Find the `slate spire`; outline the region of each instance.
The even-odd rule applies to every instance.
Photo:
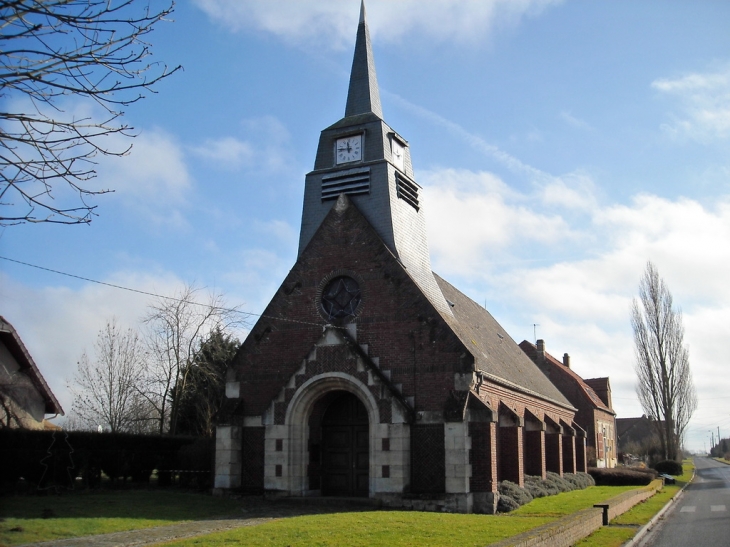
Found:
[[[362,0],[357,36],[348,92],[345,116],[348,117],[372,112],[382,120],[383,116],[371,43],[366,17],[364,0]]]

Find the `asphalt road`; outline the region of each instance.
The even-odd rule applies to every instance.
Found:
[[[694,480],[686,489],[673,508],[661,519],[660,524],[649,533],[641,544],[644,547],[654,546],[659,547],[726,547],[730,545],[730,466],[707,458],[695,458],[696,476]]]

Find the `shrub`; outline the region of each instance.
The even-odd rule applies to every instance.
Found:
[[[658,476],[654,470],[631,468],[589,468],[588,472],[595,481],[595,484],[601,486],[625,486],[630,485],[643,486],[648,484]]]
[[[665,460],[658,462],[655,466],[655,470],[660,473],[678,476],[683,474],[682,464],[678,462],[671,460]]]
[[[535,498],[539,498],[544,497],[558,493],[557,491],[551,493],[546,487],[543,480],[537,476],[533,476],[525,475],[525,489]]]
[[[593,479],[589,474],[585,473],[576,473],[574,474],[564,474],[563,479],[572,485],[574,489],[584,489],[590,486],[596,485]]]
[[[501,496],[503,495],[508,497],[516,502],[518,506],[526,504],[533,500],[533,497],[529,491],[510,481],[501,481],[498,486],[498,490]]]
[[[558,474],[553,472],[548,472],[546,478],[546,482],[548,482],[552,485],[557,489],[559,493],[564,492],[568,492],[574,490],[575,488],[573,485]]]
[[[498,512],[504,513],[512,511],[517,509],[521,506],[513,499],[507,495],[500,495],[498,502],[497,509]]]

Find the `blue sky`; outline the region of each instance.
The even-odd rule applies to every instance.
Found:
[[[647,260],[653,260],[681,308],[700,405],[687,434],[690,448],[701,449],[713,430],[730,437],[726,342],[730,319],[730,35],[730,3],[497,0],[368,0],[367,11],[386,121],[409,141],[417,180],[423,186],[433,269],[490,310],[516,340],[543,338],[553,356],[570,353],[572,365],[583,377],[610,376],[616,409],[623,418],[642,414],[634,393],[633,349],[628,310]],[[343,116],[359,10],[359,0],[181,0],[172,18],[149,35],[155,60],[185,67],[125,114],[138,133],[129,157],[99,160],[97,186],[116,190],[95,200],[99,216],[88,226],[17,225],[0,231],[0,255],[85,277],[170,296],[187,282],[224,292],[229,303],[260,313],[295,260],[305,173],[312,169],[319,132]],[[65,382],[107,318],[136,327],[150,298],[0,260],[1,312],[16,328],[66,410],[72,406]],[[89,108],[69,100],[66,109]]]

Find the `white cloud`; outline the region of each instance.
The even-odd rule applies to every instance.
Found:
[[[627,204],[603,204],[593,195],[590,180],[583,177],[565,177],[552,186],[537,187],[531,195],[514,192],[493,174],[448,170],[423,173],[421,179],[426,182],[425,203],[434,269],[480,301],[487,294],[487,306],[516,340],[533,339],[533,323],[538,337],[546,339],[548,351],[560,359],[565,351],[571,354],[573,367],[584,377],[611,376],[615,406],[622,418],[642,414],[634,393],[635,378],[632,334],[628,311],[647,261],[652,260],[669,286],[677,306],[682,309],[693,371],[701,402],[693,424],[701,424],[718,414],[707,401],[726,396],[728,386],[716,380],[726,367],[723,342],[730,309],[730,245],[730,196],[722,197],[709,207],[687,198],[668,199],[648,194],[637,195]],[[701,447],[700,426],[692,425],[694,432],[688,438],[692,447]],[[584,214],[574,214],[577,206]]]
[[[659,79],[652,82],[652,87],[664,94],[675,96],[679,100],[681,112],[671,114],[672,122],[661,125],[664,131],[674,137],[688,138],[705,143],[718,139],[726,139],[730,137],[730,63],[713,72],[701,73],[693,73],[674,79]]]
[[[245,164],[250,164],[254,157],[254,150],[250,143],[242,141],[232,137],[224,137],[216,140],[208,139],[202,145],[194,147],[191,150],[194,154],[204,159],[215,163],[226,168],[237,168]]]
[[[121,202],[136,214],[145,217],[145,221],[155,224],[165,224],[179,227],[187,225],[182,210],[187,206],[189,193],[193,185],[193,181],[187,166],[183,150],[174,137],[161,129],[152,129],[141,132],[133,141],[133,147],[127,155],[120,157],[102,157],[99,162],[99,178],[103,185],[113,190]]]
[[[434,258],[435,267],[444,273],[484,272],[492,270],[494,257],[516,257],[511,248],[525,243],[551,246],[578,239],[579,233],[572,230],[567,220],[551,208],[558,202],[571,206],[578,202],[592,202],[587,198],[578,198],[580,192],[559,181],[548,187],[538,187],[534,195],[524,195],[513,190],[492,173],[448,169],[420,172],[419,179],[424,186],[426,215],[428,220],[429,242]]]
[[[47,382],[67,413],[71,410],[71,397],[66,388],[66,381],[71,379],[76,369],[76,364],[84,349],[91,351],[98,332],[109,318],[116,317],[121,325],[128,327],[137,327],[152,297],[95,284],[85,284],[76,289],[60,285],[41,288],[31,288],[0,272],[0,298],[3,303],[3,316],[13,324]],[[111,283],[131,287],[159,294],[172,294],[183,282],[168,274],[155,275],[130,272],[120,272],[104,281]]]
[[[417,35],[431,40],[473,43],[485,39],[496,26],[517,24],[524,16],[536,16],[549,6],[561,3],[562,0],[485,0],[465,2],[461,0],[430,0],[426,2],[415,0],[369,0],[366,6],[370,31],[382,41],[397,41],[408,35]],[[265,31],[293,43],[322,45],[335,48],[351,47],[357,18],[358,3],[352,2],[313,0],[293,2],[289,0],[195,0],[198,6],[212,19],[233,31],[252,29]]]
[[[258,118],[245,120],[241,123],[243,138],[229,136],[205,140],[202,145],[190,146],[191,153],[221,169],[231,170],[250,169],[255,169],[275,172],[284,169],[287,165],[287,157],[282,153],[289,147],[283,146],[290,140],[290,134],[286,126],[277,119],[270,116],[265,116]],[[255,138],[247,139],[247,135],[255,135]]]
[[[587,122],[574,116],[568,111],[562,111],[560,114],[561,119],[573,127],[580,129],[585,129],[590,130],[593,128]]]

